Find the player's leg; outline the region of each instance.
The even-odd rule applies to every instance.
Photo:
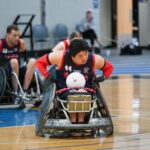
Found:
[[[35,62],[35,59],[31,58],[28,63],[26,67],[26,70],[24,79],[23,88],[25,91],[28,90],[29,87],[34,74],[35,64],[36,60]]]
[[[11,59],[10,62],[12,72],[14,72],[18,77],[19,73],[19,63],[17,59]],[[18,88],[18,83],[16,77],[12,75],[11,82],[12,80],[12,85],[15,92],[17,92]]]

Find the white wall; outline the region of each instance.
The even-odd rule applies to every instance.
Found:
[[[58,23],[62,23],[66,24],[69,30],[69,33],[73,31],[75,27],[76,24],[84,17],[85,13],[85,11],[89,8],[93,8],[93,0],[46,0],[46,25],[47,25],[50,32],[50,36],[52,37],[53,36],[53,32],[54,26]],[[5,35],[7,25],[11,24],[14,20],[17,15],[20,14],[36,14],[36,17],[34,19],[33,24],[38,24],[41,22],[40,13],[40,0],[0,0],[1,4],[0,5],[0,38],[4,37]],[[98,35],[99,38],[102,39],[103,44],[105,45],[109,44],[109,41],[104,39],[103,37],[110,38],[111,36],[111,26],[110,5],[110,1],[112,0],[98,0],[99,4],[99,8],[97,9],[93,9],[94,11],[96,22],[96,31]],[[142,45],[146,45],[150,44],[150,33],[149,35],[150,20],[149,15],[150,17],[150,0],[146,1],[148,2],[143,3],[139,3],[139,22],[140,44]]]
[[[49,29],[51,37],[52,35],[53,37],[53,31],[56,24],[59,23],[65,24],[68,28],[69,32],[70,33],[75,30],[75,25],[78,24],[85,15],[85,11],[90,8],[93,8],[93,0],[46,0],[46,23]],[[96,22],[96,32],[99,32],[99,9],[93,9],[94,14]],[[97,0],[99,1],[101,0]]]
[[[0,32],[0,38],[3,38],[5,35],[7,26],[13,23],[14,20],[18,14],[34,14],[36,15],[33,21],[34,24],[40,23],[40,0],[0,0]],[[27,49],[30,49],[30,43],[29,39],[26,38],[25,40]],[[22,33],[24,26],[19,26],[20,29]],[[29,18],[24,18],[25,20]]]
[[[85,11],[90,8],[92,8],[95,16],[96,24],[96,31],[100,39],[101,35],[108,36],[110,35],[110,21],[109,23],[110,16],[108,8],[110,0],[98,0],[99,5],[99,9],[93,9],[93,1],[95,0],[46,0],[46,24],[49,30],[50,34],[50,35],[53,39],[53,32],[54,28],[57,23],[62,23],[66,24],[68,28],[70,33],[75,30],[75,25],[80,22],[80,21],[85,15]],[[40,0],[1,0],[0,9],[0,22],[1,20],[0,27],[0,38],[4,37],[5,35],[7,25],[11,24],[14,20],[17,15],[20,14],[36,14],[36,16],[33,21],[33,24],[38,24],[41,22],[40,9]]]
[[[36,14],[36,16],[34,20],[34,23],[36,23],[40,22],[40,0],[0,0],[0,38],[5,36],[6,28],[8,25],[12,24],[15,18],[18,14]]]

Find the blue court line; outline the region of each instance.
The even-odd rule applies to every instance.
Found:
[[[0,127],[18,126],[25,125],[30,125],[35,124],[37,119],[38,111],[34,110],[28,110],[28,111],[16,109],[0,109]]]
[[[134,66],[136,67],[132,66],[127,66],[121,67],[123,66],[116,66],[118,67],[114,66],[114,69],[112,74],[116,75],[123,74],[134,74],[132,75],[139,74],[150,74],[150,66]],[[103,73],[102,72],[98,70],[96,70],[96,75]]]
[[[139,66],[137,67],[129,66],[131,67],[115,67],[113,73],[114,74],[150,74],[150,67]]]

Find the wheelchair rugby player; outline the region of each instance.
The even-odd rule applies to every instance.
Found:
[[[42,136],[46,133],[54,134],[58,131],[63,130],[88,130],[96,132],[101,130],[107,135],[113,134],[113,125],[109,111],[107,105],[103,96],[100,90],[99,82],[101,82],[108,78],[111,74],[113,70],[113,66],[109,61],[98,55],[89,52],[89,46],[87,42],[81,39],[76,39],[71,42],[70,47],[68,51],[60,52],[53,52],[43,56],[36,60],[36,66],[45,78],[46,89],[43,94],[43,100],[40,108],[40,112],[37,120],[36,129],[36,133],[38,136]],[[47,66],[50,66],[54,64],[56,68],[55,79],[49,71],[47,71]],[[101,70],[103,74],[96,78],[95,72],[96,68],[97,69]]]

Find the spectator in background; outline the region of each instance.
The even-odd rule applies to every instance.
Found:
[[[96,41],[101,49],[102,45],[101,44],[98,40],[98,39],[97,35],[95,31],[95,23],[92,10],[90,9],[89,8],[86,12],[86,15],[84,19],[82,19],[80,25],[79,24],[79,29],[83,37],[83,38],[88,39],[90,39],[90,43],[91,43],[92,50],[94,50],[94,45],[95,41]]]
[[[72,32],[69,37],[69,38],[65,40],[58,43],[52,50],[53,52],[56,51],[64,51],[68,49],[69,49],[70,44],[72,40],[77,39],[77,38],[80,39],[82,38],[82,36],[79,32],[75,31],[76,32]]]

